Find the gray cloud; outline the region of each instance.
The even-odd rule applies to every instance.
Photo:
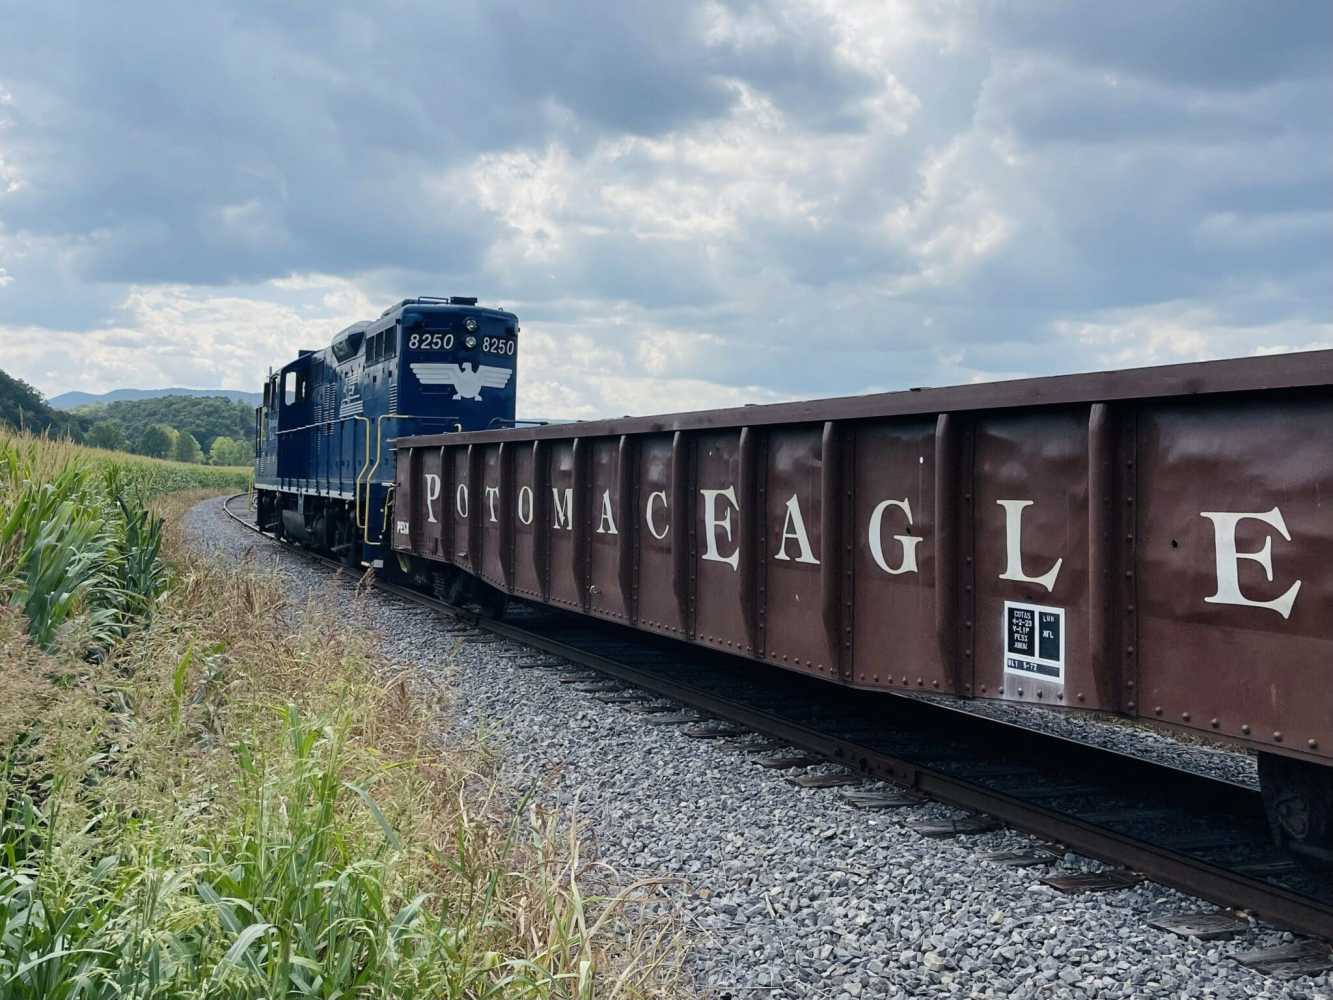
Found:
[[[975,14],[939,4],[784,0],[554,4],[507,2],[405,3],[375,13],[355,4],[90,5],[55,3],[9,11],[0,50],[0,332],[48,330],[50,342],[18,353],[5,365],[53,390],[126,378],[137,336],[181,337],[190,349],[160,351],[161,379],[246,384],[266,365],[403,293],[469,291],[520,309],[530,351],[525,386],[540,403],[583,415],[618,409],[844,392],[1306,345],[1328,339],[1333,230],[1333,145],[1325,111],[1333,91],[1333,27],[1327,5],[992,4]],[[55,360],[85,341],[84,370]]]
[[[706,45],[703,10],[641,1],[611,6],[556,4],[403,5],[390,14],[372,16],[353,3],[290,7],[243,3],[186,12],[172,4],[135,4],[117,8],[55,3],[24,11],[1,51],[9,85],[18,94],[11,114],[16,158],[31,181],[1,203],[6,229],[80,239],[72,269],[89,281],[229,283],[309,270],[349,273],[389,266],[446,273],[466,269],[483,253],[492,225],[432,180],[483,151],[561,142],[577,149],[611,134],[656,134],[724,114],[737,98],[733,80],[750,77],[837,121],[843,100],[870,87],[867,79],[833,60],[816,32],[792,46],[785,38],[741,49],[725,40]]]
[[[1333,33],[1333,6],[1302,0],[1277,0],[1261,3],[1249,0],[1218,4],[1207,0],[1178,0],[1168,3],[1117,3],[1071,4],[1053,0],[1036,0],[1022,4],[991,2],[981,20],[988,33],[1018,48],[1053,52],[1084,66],[1232,93],[1298,75],[1327,75],[1329,46]]]

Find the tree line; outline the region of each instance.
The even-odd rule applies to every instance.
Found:
[[[249,464],[254,458],[253,444],[248,440],[238,440],[226,435],[216,435],[211,441],[206,453],[199,439],[190,430],[181,430],[164,423],[151,423],[132,440],[119,423],[104,419],[94,422],[85,436],[85,443],[104,449],[130,452],[147,456],[197,464],[204,463],[221,466],[233,466]]]
[[[0,371],[0,423],[39,434],[45,433],[101,448],[197,464],[246,465],[253,461],[254,410],[249,404],[220,397],[172,396],[89,405],[68,412],[51,409],[36,389],[25,382]]]

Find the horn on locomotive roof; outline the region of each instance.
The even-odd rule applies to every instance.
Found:
[[[387,308],[381,313],[381,317],[385,316],[397,309],[410,304],[424,304],[435,303],[468,306],[475,306],[479,299],[474,296],[451,296],[447,297],[425,296],[404,299]]]
[[[413,300],[404,300],[404,304],[414,301],[421,304],[435,302],[454,305],[464,305],[469,306],[477,304],[478,298],[474,296],[453,296],[445,297],[421,296]]]

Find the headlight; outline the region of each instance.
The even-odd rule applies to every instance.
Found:
[[[467,337],[465,342],[468,349],[475,349],[477,345],[477,338],[472,336]],[[475,321],[474,324],[475,327]]]
[[[470,332],[476,332],[478,329],[478,323],[476,319],[472,317],[467,317],[464,322],[465,329]]]

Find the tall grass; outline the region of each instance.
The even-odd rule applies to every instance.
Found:
[[[166,524],[143,505],[147,493],[119,474],[23,452],[6,458],[0,514],[19,525],[0,565],[10,600],[0,616],[0,741],[0,998],[78,1000],[295,997],[564,998],[680,996],[675,926],[630,916],[655,901],[653,883],[626,884],[584,859],[577,829],[506,790],[496,779],[496,757],[487,747],[442,744],[436,728],[448,691],[412,684],[337,616],[332,599],[288,608],[275,578],[220,565],[187,553],[171,524],[182,503],[168,499]],[[95,552],[81,577],[52,556],[54,591],[83,587],[51,634],[81,640],[44,642],[25,609],[30,555],[47,531],[77,553]],[[87,657],[89,621],[104,611],[115,624],[98,656]]]
[[[43,441],[0,441],[0,579],[8,584],[10,602],[21,607],[28,619],[30,635],[37,645],[49,649],[63,628],[78,624],[89,649],[100,654],[137,619],[146,616],[166,585],[166,570],[160,558],[162,522],[145,509],[148,486],[115,465],[98,466],[75,458],[53,467]]]

